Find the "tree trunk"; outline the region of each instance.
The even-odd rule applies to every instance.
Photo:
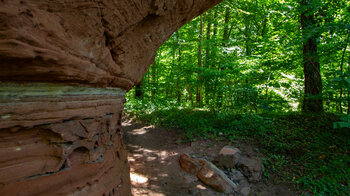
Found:
[[[208,69],[210,65],[210,46],[211,32],[212,20],[210,12],[209,12],[207,16],[207,25],[206,40],[207,40],[206,47],[206,60],[205,65]]]
[[[348,44],[350,33],[350,32],[349,32],[345,42],[346,42],[345,46],[343,50],[341,61],[340,66],[340,70],[341,74],[343,73],[343,69],[344,59],[346,51]],[[340,113],[343,113],[342,106],[342,99],[343,87],[341,86],[340,90],[339,101],[339,105]]]
[[[211,43],[210,44],[211,35],[212,17],[212,16],[211,12],[208,12],[206,17],[207,19],[206,39],[206,51],[205,60],[205,64],[204,66],[208,69],[210,68],[210,64],[212,63],[211,59],[211,55],[210,51]],[[204,91],[203,98],[204,96],[205,105],[209,105],[209,94],[210,88],[208,82],[205,82],[204,87]]]
[[[135,86],[135,98],[138,99],[143,99],[143,94],[144,94],[142,86],[143,86],[143,79],[140,83]]]
[[[189,94],[189,98],[191,105],[192,108],[194,105],[193,97],[192,90],[190,85],[187,85],[187,90]]]
[[[249,16],[245,16],[244,19],[245,29],[244,27],[243,33],[245,37],[245,46],[246,52],[245,50],[246,56],[250,56],[251,54],[251,46],[250,48],[251,42],[251,37],[250,32],[251,34],[250,25],[251,27],[250,22],[251,22],[249,18],[247,17]]]
[[[178,30],[176,33],[176,34],[178,50],[178,60],[177,67],[178,73],[180,73],[181,65],[181,56],[182,54],[180,42],[180,34]],[[178,77],[176,81],[176,91],[177,97],[177,101],[180,105],[181,100],[181,96],[180,81],[180,77]]]
[[[348,100],[347,101],[348,103],[347,114],[350,114],[350,90],[348,86],[347,98]],[[350,56],[349,54],[348,65],[348,73],[350,73]]]
[[[302,108],[303,112],[323,112],[322,95],[322,83],[320,71],[320,66],[317,48],[317,43],[318,33],[314,33],[316,27],[316,23],[313,12],[310,8],[310,4],[309,0],[301,0],[301,6],[302,10],[301,17],[302,39],[303,43],[303,55],[304,77],[304,97],[303,104]]]
[[[216,10],[214,10],[213,19],[213,36],[211,36],[212,41],[213,43],[211,53],[211,58],[212,56],[211,62],[213,62],[210,66],[209,68],[216,68],[217,62],[217,44],[216,46],[217,41],[218,23],[217,17],[218,15],[218,11]],[[213,79],[212,85],[210,85],[211,92],[210,93],[211,100],[211,104],[210,108],[214,109],[216,104],[215,97],[216,99],[217,85],[218,81],[219,81],[217,77]],[[210,104],[210,101],[209,102]]]
[[[226,46],[227,44],[227,43],[229,36],[229,25],[230,13],[230,9],[227,7],[225,11],[224,29],[223,34],[223,42],[222,46]]]
[[[198,67],[201,68],[202,66],[202,51],[203,33],[203,19],[201,14],[200,17],[200,32],[199,39],[198,56]],[[198,107],[202,107],[202,80],[201,71],[199,71],[198,81],[199,83],[199,87],[198,85],[196,100]]]
[[[226,8],[225,13],[224,27],[223,32],[223,36],[222,45],[224,48],[227,44],[228,38],[229,40],[228,34],[229,36],[229,25],[230,13],[230,9],[228,8]],[[224,90],[221,88],[218,93],[218,105],[217,107],[220,112],[222,110],[223,102],[223,96]],[[223,67],[222,68],[220,64],[219,66],[219,70],[220,72],[224,70]],[[220,87],[224,86],[224,84],[219,84]],[[222,80],[220,81],[224,82],[226,81]]]
[[[152,66],[151,67],[151,73],[152,71],[151,77],[152,75],[151,84],[152,82],[151,87],[151,100],[154,100],[156,92],[157,86],[156,70],[157,62],[157,58],[156,58]]]

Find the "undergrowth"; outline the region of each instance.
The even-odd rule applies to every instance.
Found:
[[[296,113],[274,114],[248,114],[216,113],[208,111],[196,109],[185,109],[173,106],[171,107],[162,107],[149,102],[127,102],[125,109],[125,114],[130,117],[131,116],[144,123],[157,125],[172,128],[177,128],[183,130],[183,138],[188,141],[200,139],[212,138],[233,140],[244,140],[257,143],[262,151],[267,157],[264,161],[266,171],[264,175],[268,177],[268,173],[272,173],[278,176],[283,180],[294,183],[298,187],[315,195],[349,195],[349,176],[350,172],[349,165],[350,134],[349,129],[344,128],[340,129],[333,129],[333,123],[339,121],[339,117],[333,114],[320,114],[316,115]]]

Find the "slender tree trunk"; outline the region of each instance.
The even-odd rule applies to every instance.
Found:
[[[230,9],[228,8],[226,8],[225,13],[224,27],[223,36],[223,42],[222,46],[226,46],[227,44],[227,43],[229,36],[229,25],[230,13]]]
[[[217,44],[216,46],[217,41],[218,23],[218,22],[217,18],[218,14],[217,10],[214,11],[213,20],[213,35],[211,38],[213,42],[211,53],[212,60],[211,58],[212,65],[211,63],[210,68],[216,68],[217,62]],[[211,87],[210,85],[211,91],[211,104],[210,108],[214,109],[216,104],[216,99],[217,87],[218,79],[216,76],[213,81]]]
[[[170,92],[172,88],[171,84],[172,82],[173,73],[173,69],[170,69],[170,72],[168,76],[166,77],[169,78],[165,81],[168,81],[166,85],[165,94],[166,94],[166,98],[169,98],[171,94]]]
[[[341,85],[340,87],[339,98],[339,112],[342,113],[343,113],[342,108],[342,95],[343,91],[342,93],[343,89]],[[341,63],[340,66],[340,72],[342,76],[343,70],[343,63]]]
[[[202,66],[202,51],[203,33],[203,19],[201,14],[200,17],[200,32],[199,39],[198,56],[198,67],[201,68]],[[197,91],[196,101],[198,106],[201,107],[202,107],[202,80],[201,71],[199,71],[199,74],[198,79],[199,85]]]
[[[152,75],[151,84],[152,82],[151,87],[151,100],[154,100],[156,92],[157,86],[156,70],[157,62],[157,56],[154,62],[151,67],[151,73],[152,71],[151,77]]]
[[[192,108],[194,106],[193,97],[192,90],[190,85],[188,85],[187,88],[187,90],[189,94],[189,98],[191,105]]]
[[[211,55],[210,51],[211,45],[210,41],[211,37],[211,32],[212,20],[212,16],[211,12],[208,12],[206,18],[207,18],[206,23],[207,21],[206,44],[206,49],[205,62],[205,66],[208,70],[210,68],[211,60]],[[210,88],[208,82],[205,82],[204,87],[204,92],[203,96],[205,101],[205,105],[209,106],[209,94]]]
[[[226,8],[225,12],[225,16],[224,25],[223,34],[222,47],[225,47],[227,44],[228,38],[229,40],[228,34],[229,36],[229,25],[230,13],[230,9],[228,8]],[[220,89],[218,93],[218,107],[219,111],[221,111],[223,106],[223,98],[224,90],[222,89]],[[224,68],[219,65],[219,70],[220,72],[224,70]],[[226,84],[219,84],[219,86],[223,86]],[[224,82],[226,81],[222,80],[223,83],[226,83]]]
[[[347,99],[348,103],[347,114],[350,114],[350,90],[348,86],[347,98],[348,100]],[[348,65],[348,73],[350,73],[350,56],[349,54]]]
[[[136,85],[135,90],[135,98],[138,99],[143,99],[143,93],[144,95],[143,88],[143,81],[140,82],[140,83]]]
[[[344,58],[348,44],[349,38],[350,33],[348,33],[348,35],[346,39],[346,43],[344,48],[343,50],[340,66],[340,71],[342,75],[343,71]],[[342,93],[343,89],[341,85],[339,97],[339,105],[340,113],[343,113],[342,106],[342,95],[343,91]]]
[[[317,48],[317,43],[318,33],[314,33],[316,25],[314,14],[310,7],[310,3],[309,0],[302,0],[301,3],[302,12],[300,21],[301,21],[302,32],[303,44],[303,55],[304,77],[304,89],[303,112],[323,112],[322,95],[322,83],[320,71],[320,66]]]
[[[268,84],[270,80],[271,76],[271,72],[268,77],[268,80],[266,81],[265,88],[265,96],[266,96],[265,100],[268,101]]]
[[[180,73],[181,63],[181,56],[182,54],[180,42],[180,34],[178,30],[176,33],[177,34],[177,38],[178,52],[178,60],[177,67],[178,73]],[[177,97],[177,101],[180,105],[181,100],[181,96],[180,81],[180,77],[178,77],[176,83],[176,91]]]
[[[210,46],[211,32],[212,20],[210,12],[209,12],[206,18],[207,18],[207,25],[206,40],[207,40],[206,45],[206,57],[205,61],[206,59],[205,65],[208,69],[210,65]]]
[[[245,46],[246,52],[245,50],[246,56],[250,56],[251,54],[251,46],[250,48],[251,43],[251,39],[250,32],[251,34],[250,25],[250,18],[249,20],[248,16],[245,16],[244,20],[245,26],[245,30],[244,28],[243,33],[245,37]]]

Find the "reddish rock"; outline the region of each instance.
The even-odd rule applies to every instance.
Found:
[[[240,150],[231,146],[225,146],[220,150],[218,158],[219,165],[228,168],[234,168],[236,164],[237,164],[241,154]]]
[[[73,193],[77,195],[100,195],[115,192],[124,193],[121,195],[130,195],[129,167],[126,161],[127,155],[122,139],[121,126],[121,115],[124,98],[123,94],[109,92],[109,96],[98,94],[104,92],[103,88],[93,94],[87,87],[82,95],[77,95],[70,91],[65,91],[66,87],[56,87],[56,92],[60,88],[60,95],[43,94],[43,84],[37,84],[27,88],[17,87],[22,93],[18,95],[16,90],[0,93],[0,115],[1,119],[0,126],[0,195],[68,195]],[[40,89],[40,94],[34,89]],[[17,124],[16,129],[12,127]]]
[[[203,183],[212,187],[216,190],[225,193],[233,193],[234,191],[237,187],[237,185],[232,182],[224,173],[213,164],[206,160],[202,159],[198,161],[203,165],[197,174],[197,176]]]
[[[129,169],[125,147],[122,140],[121,125],[120,121],[125,99],[125,91],[121,92],[106,87],[117,87],[124,90],[128,90],[138,83],[153,60],[157,49],[180,27],[221,0],[96,0],[92,1],[76,0],[65,1],[57,0],[1,0],[0,5],[0,176],[0,195],[130,195]]]
[[[237,187],[224,173],[213,164],[210,162],[204,159],[194,159],[190,157],[190,156],[186,154],[182,154],[180,157],[179,162],[181,167],[187,172],[196,175],[198,178],[200,180],[205,184],[211,187],[220,192],[227,193],[233,193],[234,191]]]
[[[202,166],[199,162],[198,160],[192,158],[187,154],[181,154],[179,160],[180,165],[185,171],[189,173],[194,174],[196,175],[201,168]]]
[[[141,80],[148,67],[153,61],[157,50],[174,32],[193,18],[223,0],[103,0],[83,1],[73,0],[69,1],[51,0],[6,0],[0,2],[0,60],[1,64],[0,81],[49,82],[89,84],[96,86],[108,86],[119,87],[123,89],[130,89]]]

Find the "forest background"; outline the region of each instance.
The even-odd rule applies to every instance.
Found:
[[[277,175],[280,179],[293,184],[300,189],[305,190],[304,194],[329,195],[349,195],[350,133],[350,48],[349,44],[350,28],[350,2],[345,0],[227,0],[206,12],[178,30],[158,51],[155,60],[144,77],[141,83],[128,93],[125,114],[147,123],[183,129],[183,141],[211,138],[230,141],[243,140],[255,144],[261,148],[267,157],[264,161],[265,169],[264,175],[267,180],[270,175]]]

